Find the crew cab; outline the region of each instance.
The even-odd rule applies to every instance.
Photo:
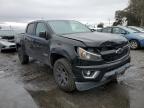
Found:
[[[102,85],[110,81],[116,81],[117,76],[124,74],[126,70],[130,65],[130,49],[128,41],[123,37],[118,35],[112,34],[101,33],[93,32],[84,25],[79,22],[71,20],[49,20],[47,21],[43,20],[38,21],[34,21],[29,23],[24,34],[21,34],[19,42],[16,43],[17,45],[18,54],[21,64],[27,64],[29,61],[29,57],[32,57],[37,60],[41,62],[50,66],[53,70],[54,77],[57,84],[63,91],[71,92],[77,89],[78,91],[86,90]]]

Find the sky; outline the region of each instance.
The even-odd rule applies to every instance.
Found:
[[[109,22],[110,20],[111,24],[114,20],[115,11],[117,10],[121,10],[127,7],[128,3],[128,0],[0,0],[0,25],[3,26],[7,25],[8,26],[14,26],[23,27],[29,22],[34,20],[45,19],[43,20],[56,19],[60,19],[77,20],[84,23],[95,24],[99,24],[97,23],[103,22],[107,25]]]

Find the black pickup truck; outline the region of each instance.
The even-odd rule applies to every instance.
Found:
[[[51,20],[45,21],[42,20],[38,21],[34,21],[28,24],[26,29],[26,33],[22,34],[20,39],[17,43],[18,54],[21,64],[27,64],[29,61],[29,57],[33,57],[34,59],[38,60],[43,63],[49,65],[53,70],[54,77],[56,82],[61,89],[68,92],[71,92],[75,90],[85,90],[102,85],[110,81],[116,81],[117,76],[124,74],[125,70],[129,67],[130,63],[130,49],[128,41],[124,37],[117,35],[102,33],[93,32],[89,30],[86,26],[76,21],[68,20]]]

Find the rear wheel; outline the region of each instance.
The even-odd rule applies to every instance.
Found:
[[[136,40],[130,40],[130,48],[134,50],[138,49],[139,47],[139,42]]]
[[[21,48],[23,47],[18,47],[18,56],[21,63],[22,64],[28,64],[29,60],[29,56],[25,54],[23,49]]]
[[[75,90],[76,88],[74,78],[74,74],[73,76],[71,65],[67,60],[62,58],[63,59],[60,59],[55,62],[53,71],[54,73],[54,77],[56,82],[61,89],[67,92],[71,92]]]

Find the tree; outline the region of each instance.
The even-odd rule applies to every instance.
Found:
[[[135,18],[136,16],[139,21],[141,26],[144,25],[144,0],[130,0],[129,7],[128,8],[134,15],[135,13]]]
[[[116,23],[115,21],[113,25],[119,24],[123,23],[121,22],[123,17],[126,17],[128,21],[128,25],[143,26],[144,26],[144,0],[130,0],[128,7],[123,10],[116,11],[115,15]]]

